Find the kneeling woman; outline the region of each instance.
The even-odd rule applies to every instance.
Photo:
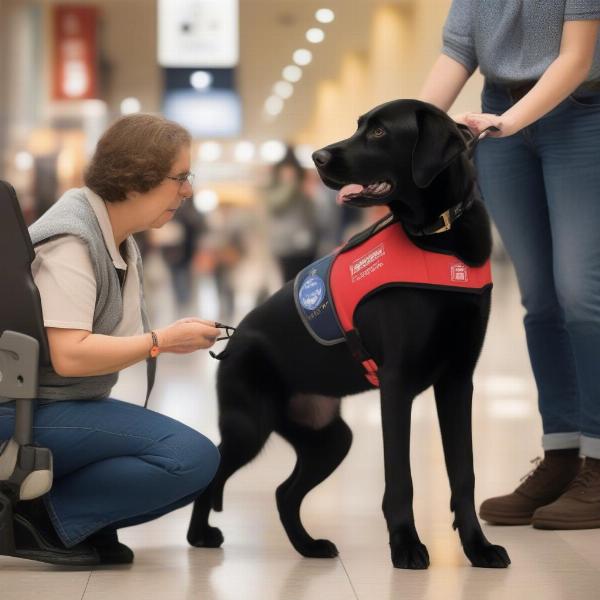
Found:
[[[219,462],[219,451],[206,437],[180,422],[141,407],[108,397],[121,369],[149,358],[148,387],[153,379],[154,356],[159,352],[187,353],[211,347],[220,331],[211,322],[190,318],[151,332],[144,305],[140,254],[132,234],[165,225],[191,193],[190,136],[182,127],[158,116],[138,114],[121,118],[105,132],[85,173],[85,187],[66,192],[54,206],[29,228],[37,255],[31,269],[41,297],[52,367],[40,371],[39,392],[34,423],[34,441],[52,451],[54,458],[54,482],[51,491],[39,500],[18,503],[15,516],[15,536],[19,556],[61,564],[130,563],[134,553],[118,541],[117,529],[152,520],[189,503],[211,482]],[[9,438],[14,427],[14,402],[0,403],[0,439]]]

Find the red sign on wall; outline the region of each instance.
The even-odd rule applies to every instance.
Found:
[[[54,55],[53,66],[53,99],[58,100],[72,100],[97,98],[97,25],[98,13],[96,8],[91,6],[58,5],[53,8]]]

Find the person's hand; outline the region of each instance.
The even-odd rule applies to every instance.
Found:
[[[512,136],[520,130],[520,128],[510,115],[506,114],[502,115],[498,115],[486,113],[468,113],[465,118],[468,126],[478,135],[488,127],[492,126],[497,127],[500,131],[487,131],[485,135],[499,138]]]
[[[455,122],[467,125],[474,136],[478,136],[487,128],[491,126],[497,127],[500,131],[493,131],[489,130],[485,132],[484,136],[495,137],[507,137],[514,134],[519,130],[509,117],[487,113],[460,113],[451,117]]]
[[[206,349],[213,346],[221,331],[215,327],[215,322],[192,317],[187,317],[177,321],[169,326],[156,331],[161,352],[167,352],[179,354],[185,354],[193,352],[200,349]]]
[[[469,127],[468,123],[466,122],[466,118],[470,113],[458,113],[460,114],[450,115],[451,119],[453,120],[457,123],[465,125]]]

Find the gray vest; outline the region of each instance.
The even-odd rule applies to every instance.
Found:
[[[121,321],[123,313],[123,302],[119,279],[111,257],[106,245],[95,213],[88,201],[84,190],[80,188],[67,191],[44,215],[28,228],[34,246],[57,237],[67,235],[76,235],[86,243],[90,254],[96,281],[96,301],[93,322],[93,333],[98,334],[110,335]],[[85,377],[63,377],[57,374],[51,366],[40,368],[38,398],[51,401],[98,399],[107,398],[118,379],[118,373]],[[133,236],[127,238],[127,249],[128,255],[135,258],[140,279],[141,309],[144,332],[150,331],[143,293],[141,254]],[[153,384],[156,364],[155,359],[148,359],[148,386],[146,404]]]

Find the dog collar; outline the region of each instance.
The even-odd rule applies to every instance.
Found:
[[[414,229],[406,225],[407,232],[414,236],[424,236],[442,233],[449,231],[456,220],[473,205],[476,196],[475,189],[475,182],[473,182],[467,199],[458,203],[441,214],[433,224],[421,229]]]
[[[459,203],[442,213],[432,225],[421,229],[414,230],[408,225],[407,230],[412,236],[421,236],[432,235],[446,232],[450,230],[453,223],[466,211],[471,207],[476,197],[480,199],[480,196],[476,186],[475,180],[473,180],[466,200]],[[469,158],[472,159],[478,143],[487,136],[489,131],[499,132],[501,130],[494,126],[490,126],[480,132],[479,136],[475,136],[466,125],[458,124],[459,129],[469,135],[470,139],[467,142],[467,150]]]

